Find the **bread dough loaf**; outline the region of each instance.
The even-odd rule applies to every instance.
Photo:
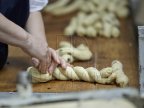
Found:
[[[82,44],[78,45],[80,46],[75,47],[71,44],[70,43],[65,41],[61,41],[59,47],[60,47],[57,51],[57,52],[66,62],[71,63],[75,61],[76,60],[82,60],[80,61],[90,60],[92,56],[92,53],[86,45]]]
[[[57,0],[57,1],[53,3],[48,5],[44,10],[44,11],[52,13],[54,15],[62,15],[70,13],[77,10],[78,11],[78,15],[74,16],[71,20],[68,26],[65,28],[64,33],[65,36],[72,36],[76,34],[79,36],[96,37],[100,35],[107,38],[113,37],[116,38],[120,36],[120,25],[119,18],[124,18],[128,16],[129,14],[129,10],[128,6],[129,2],[128,0],[72,0],[74,1],[66,0]]]
[[[41,74],[37,69],[33,67],[29,67],[27,70],[27,71],[32,77],[32,82],[35,83],[41,82],[45,82],[56,79],[59,80],[77,80],[89,82],[96,82],[102,84],[111,84],[115,82],[121,87],[123,87],[127,86],[128,82],[128,78],[124,73],[122,69],[122,64],[118,61],[116,60],[112,62],[112,67],[108,67],[103,69],[99,71],[95,68],[94,67],[90,67],[85,69],[85,68],[78,66],[72,67],[68,67],[65,69],[60,68],[62,67],[57,67],[53,73],[52,75],[48,73],[44,74]]]

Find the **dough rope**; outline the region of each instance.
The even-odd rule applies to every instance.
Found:
[[[79,66],[71,67],[67,67],[65,70],[59,67],[56,68],[52,75],[48,73],[44,74],[41,74],[37,69],[33,67],[29,67],[27,70],[27,71],[32,77],[32,81],[33,83],[46,82],[57,79],[58,80],[77,80],[89,82],[96,82],[102,84],[113,84],[114,82],[120,86],[120,87],[124,87],[127,86],[128,82],[128,78],[127,77],[124,73],[122,69],[122,64],[118,61],[116,60],[112,62],[112,67],[108,67],[103,69],[99,71],[95,68],[94,67],[90,67],[85,69],[84,68]]]
[[[67,36],[74,36],[72,35],[77,34],[79,36],[96,37],[100,35],[101,36],[109,38],[112,37],[119,37],[120,33],[119,27],[120,29],[120,23],[116,16],[114,14],[110,13],[91,13],[87,15],[85,13],[81,12],[80,12],[77,14],[78,15],[73,18],[72,19],[67,27],[65,28],[64,33]]]
[[[90,1],[86,0],[73,0],[72,2],[69,0],[57,0],[57,1],[51,4],[48,4],[44,9],[44,11],[49,12],[55,15],[63,15],[68,13],[73,12],[77,10],[82,11],[87,13],[90,12],[100,12],[105,11],[112,12],[117,15],[117,16],[121,18],[125,17],[129,14],[129,10],[128,7],[129,1],[127,0],[88,0]]]
[[[128,16],[129,15],[129,11],[128,7],[129,1],[127,0],[72,0],[74,1],[66,0],[57,0],[56,2],[48,5],[44,10],[44,11],[52,13],[54,15],[64,15],[72,12],[77,10],[78,11],[78,15],[74,16],[71,20],[69,24],[65,29],[64,31],[64,35],[68,36],[72,36],[76,34],[79,36],[83,36],[92,37],[102,36],[108,38],[112,37],[116,38],[120,36],[120,23],[118,18],[124,18]]]
[[[57,2],[52,4],[48,6],[44,9],[46,12],[49,12],[55,15],[62,15],[75,11],[82,5],[83,1],[84,0],[76,0],[69,5],[68,5],[70,1],[71,0],[58,0]]]
[[[128,83],[129,79],[128,78],[125,74],[123,70],[123,65],[119,62],[115,60],[115,61],[112,62],[112,70],[114,71],[113,75],[114,73],[116,77],[116,83],[122,87],[125,87]]]
[[[60,41],[59,47],[60,47],[57,51],[57,52],[66,62],[71,63],[77,60],[85,61],[86,60],[90,60],[92,56],[92,53],[86,45],[82,44],[81,44],[75,48],[73,45],[68,42],[64,41],[62,41],[61,43]]]
[[[49,5],[44,8],[44,11],[48,12],[52,12],[53,10],[57,10],[59,8],[64,6],[68,3],[69,3],[70,0],[57,0],[57,1]]]

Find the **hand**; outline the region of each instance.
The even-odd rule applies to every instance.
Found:
[[[28,38],[25,43],[21,48],[27,53],[31,56],[37,58],[39,61],[40,62],[39,69],[41,72],[46,72],[51,62],[51,53],[49,53],[48,47],[47,43],[41,40],[42,39],[35,36],[31,36],[33,35],[28,34],[27,38],[28,36]],[[55,62],[57,63],[61,62],[55,57],[53,58],[55,58]],[[52,55],[55,56],[54,54]]]
[[[64,61],[65,60],[60,57],[59,56],[54,49],[50,48],[48,48],[49,58],[51,58],[51,61],[48,65],[48,67],[46,71],[42,70],[46,68],[42,66],[45,66],[39,62],[41,61],[37,60],[39,59],[33,58],[32,57],[32,61],[35,67],[38,68],[41,73],[44,73],[49,72],[51,75],[53,71],[54,73],[55,68],[59,65],[61,65],[62,68],[66,68],[67,66],[71,66],[69,64]]]
[[[36,65],[34,66],[38,68],[40,72],[45,73],[47,72],[52,73],[54,71],[58,64],[59,64],[64,68],[66,68],[67,64],[61,57],[59,57],[55,50],[51,48],[48,48],[48,46],[46,42],[42,41],[41,40],[40,38],[33,36],[29,34],[28,36],[27,43],[26,41],[25,45],[23,45],[22,49],[32,57],[37,58],[37,59],[38,60],[34,59],[31,61],[35,62]]]

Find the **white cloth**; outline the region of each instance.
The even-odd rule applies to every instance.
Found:
[[[30,12],[40,11],[41,10],[45,7],[48,2],[48,0],[29,0],[30,4]]]

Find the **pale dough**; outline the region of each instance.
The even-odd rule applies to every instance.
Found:
[[[57,50],[57,52],[66,62],[71,63],[75,61],[76,60],[82,60],[80,61],[90,60],[92,56],[92,53],[86,45],[82,44],[78,45],[80,46],[75,47],[70,43],[65,41],[61,41],[59,45],[60,48]]]
[[[108,67],[103,69],[99,71],[95,68],[94,67],[90,67],[85,69],[85,68],[79,66],[71,67],[67,67],[65,70],[59,67],[56,68],[52,75],[48,74],[50,73],[42,74],[41,74],[37,69],[33,67],[29,67],[27,70],[27,71],[32,77],[32,82],[36,83],[41,82],[45,82],[56,79],[59,80],[79,80],[89,82],[96,82],[102,84],[113,84],[114,82],[121,87],[124,87],[128,85],[128,78],[124,73],[122,67],[123,69],[121,62],[120,62],[116,60],[112,62],[112,67]]]
[[[116,38],[120,36],[120,25],[119,18],[124,18],[128,16],[129,14],[129,10],[128,6],[129,2],[128,0],[73,0],[72,2],[69,0],[57,0],[57,1],[53,3],[48,5],[44,10],[44,11],[52,13],[54,15],[62,15],[70,13],[74,11],[78,11],[78,15],[74,16],[71,20],[69,24],[65,29],[64,31],[64,35],[68,36],[72,36],[76,34],[79,36],[96,37],[100,35],[101,36],[108,38],[112,37]]]

